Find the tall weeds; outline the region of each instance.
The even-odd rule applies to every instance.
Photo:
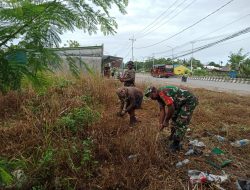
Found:
[[[26,90],[19,93],[12,92],[0,97],[0,166],[4,163],[3,169],[11,176],[8,186],[12,188],[21,187],[25,189],[148,189],[182,189],[186,186],[188,169],[196,169],[221,174],[214,170],[212,166],[206,165],[202,158],[190,158],[191,164],[178,170],[174,167],[177,161],[184,159],[184,151],[177,155],[170,154],[167,150],[168,145],[164,138],[170,132],[166,130],[163,134],[159,134],[157,129],[158,123],[158,108],[157,103],[147,100],[143,102],[143,109],[136,112],[141,122],[134,128],[128,128],[128,117],[117,118],[116,113],[119,103],[115,91],[121,84],[112,80],[108,80],[95,76],[76,79],[60,77],[52,79],[47,89],[36,91],[27,85]],[[206,143],[208,150],[218,145],[218,143],[206,135],[207,131],[214,134],[220,134],[231,140],[242,138],[248,138],[250,134],[249,123],[250,110],[249,97],[241,97],[223,93],[210,92],[198,89],[193,92],[199,97],[200,103],[195,112],[192,120],[190,137],[202,139]],[[226,172],[235,176],[246,176],[250,169],[248,164],[249,152],[249,146],[242,150],[233,149],[230,145],[220,144],[219,146],[234,156],[235,165],[242,171],[240,175],[231,167],[225,168]],[[23,171],[26,177],[18,181],[13,173],[19,170]],[[187,138],[184,142],[184,148],[187,149]],[[2,182],[1,187],[8,187]],[[221,129],[226,127],[227,132]],[[145,86],[139,86],[142,90]],[[231,189],[229,183],[227,189]]]

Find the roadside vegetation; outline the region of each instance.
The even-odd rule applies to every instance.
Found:
[[[234,162],[222,169],[229,175],[231,180],[222,186],[228,189],[235,189],[234,181],[240,177],[249,177],[250,168],[249,157],[250,146],[245,146],[241,148],[232,147],[229,142],[250,137],[249,120],[250,110],[249,97],[209,91],[202,89],[192,90],[199,98],[200,103],[194,114],[188,137],[184,142],[184,149],[180,154],[172,155],[167,150],[167,142],[162,140],[162,136],[169,134],[168,129],[162,134],[158,135],[158,107],[156,103],[148,100],[144,101],[142,110],[137,111],[141,122],[134,128],[128,128],[128,117],[117,118],[116,113],[119,103],[114,91],[119,87],[120,83],[95,76],[83,77],[77,79],[60,75],[52,77],[48,75],[46,80],[50,81],[46,89],[37,90],[27,84],[21,92],[12,91],[0,96],[0,180],[1,188],[6,189],[115,189],[182,189],[187,186],[188,179],[187,174],[187,169],[196,169],[210,172],[214,174],[221,174],[221,170],[206,163],[206,155],[215,147],[219,147],[229,155]],[[186,158],[184,154],[188,149],[188,139],[199,139],[205,143],[206,147],[202,156],[189,156],[190,164],[178,169],[174,166],[177,162]],[[214,135],[220,135],[226,138],[228,142],[220,142],[214,138]],[[138,86],[143,89],[146,84],[142,84]]]

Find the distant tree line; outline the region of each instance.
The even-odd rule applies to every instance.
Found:
[[[143,70],[147,72],[150,71],[154,64],[155,65],[161,64],[172,65],[183,65],[187,67],[191,67],[191,61],[192,59],[192,64],[193,68],[197,68],[200,67],[201,69],[205,67],[204,66],[201,62],[202,61],[193,58],[186,60],[188,59],[181,59],[173,60],[169,58],[162,58],[156,59],[151,58],[147,59],[143,62],[139,61],[135,61],[135,66],[136,66],[138,71],[142,71]]]
[[[135,66],[138,71],[142,71],[149,72],[153,66],[154,65],[160,64],[173,65],[181,65],[185,66],[189,68],[191,67],[191,63],[192,61],[192,66],[194,70],[199,70],[197,73],[206,75],[208,73],[204,67],[205,65],[199,60],[194,58],[186,59],[180,59],[174,60],[170,58],[149,58],[144,61],[135,61]],[[237,52],[232,54],[232,51],[228,57],[229,58],[227,64],[225,65],[231,69],[231,70],[239,72],[238,73],[238,75],[245,76],[250,76],[250,60],[249,53],[243,53],[243,49],[241,49]],[[212,61],[207,64],[209,66],[213,66],[218,68],[222,68],[222,62],[219,64]]]

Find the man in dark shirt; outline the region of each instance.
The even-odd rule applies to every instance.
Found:
[[[130,115],[130,125],[136,124],[137,120],[135,116],[135,109],[140,109],[141,107],[142,102],[143,98],[143,92],[139,89],[135,87],[123,87],[118,89],[117,90],[116,92],[121,102],[120,110],[117,114],[117,115],[122,117],[123,116],[127,113]]]
[[[169,138],[173,142],[170,147],[173,151],[180,150],[180,143],[185,135],[186,131],[191,119],[193,111],[198,104],[198,100],[192,93],[187,90],[182,89],[175,86],[167,86],[157,89],[153,86],[146,89],[145,94],[146,97],[150,97],[153,100],[157,100],[159,104],[160,108],[160,124],[159,128],[161,130],[169,125],[169,120],[172,119],[172,123],[171,134]],[[167,109],[164,108],[167,106]]]
[[[124,86],[135,86],[135,70],[132,68],[134,67],[134,63],[131,61],[130,60],[127,64],[128,68],[128,70],[126,70],[123,77],[119,78],[121,82],[124,82]]]

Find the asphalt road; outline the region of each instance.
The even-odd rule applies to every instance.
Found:
[[[181,78],[157,78],[153,77],[149,74],[145,74],[137,73],[136,76],[136,82],[143,82],[148,84],[149,85],[157,84],[164,85],[170,84],[175,85],[182,85],[187,87],[196,88],[202,88],[214,91],[223,92],[227,92],[234,93],[242,95],[250,95],[250,84],[233,83],[227,82],[218,82],[212,81],[196,80],[188,79],[187,82],[181,82]]]

